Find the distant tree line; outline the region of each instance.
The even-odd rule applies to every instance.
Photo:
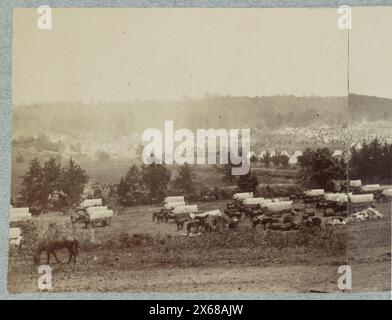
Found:
[[[351,157],[349,163],[349,175],[350,179],[360,179],[367,183],[380,183],[391,184],[392,172],[391,173],[392,163],[392,144],[385,143],[381,143],[376,139],[369,143],[363,142],[361,149],[351,148]]]
[[[190,165],[186,164],[179,167],[177,177],[171,181],[172,172],[165,164],[161,164],[151,163],[153,164],[139,166],[133,165],[131,166],[124,177],[120,181],[117,188],[117,194],[121,205],[128,206],[161,202],[170,191],[185,195],[191,199],[195,194],[195,175]],[[172,188],[169,189],[170,182],[172,182]]]
[[[369,143],[363,142],[361,148],[352,147],[349,151],[349,157],[333,157],[331,152],[328,148],[314,149],[306,149],[302,156],[298,156],[298,163],[300,167],[300,181],[307,187],[317,187],[331,189],[331,182],[337,180],[360,179],[365,183],[369,183],[390,184],[392,175],[391,169],[392,165],[392,145],[387,143],[381,143],[376,139]]]

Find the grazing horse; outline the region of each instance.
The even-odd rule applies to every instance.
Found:
[[[34,254],[33,258],[36,265],[40,265],[40,257],[42,252],[46,252],[47,256],[47,264],[51,263],[50,262],[50,255],[52,254],[55,258],[58,264],[60,262],[55,253],[55,251],[65,248],[67,249],[69,254],[69,258],[68,263],[70,263],[73,257],[74,264],[76,261],[76,257],[78,254],[79,243],[76,239],[63,237],[59,239],[47,239],[40,242]]]

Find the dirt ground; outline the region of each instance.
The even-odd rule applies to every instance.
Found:
[[[337,256],[301,247],[285,249],[271,255],[271,259],[259,256],[258,248],[249,247],[232,249],[221,249],[216,252],[216,257],[225,257],[201,266],[196,263],[182,267],[174,261],[158,264],[151,263],[149,250],[140,248],[136,250],[131,248],[117,249],[102,249],[81,251],[76,264],[51,264],[53,271],[53,291],[58,292],[70,291],[85,292],[339,292],[337,281],[340,276],[337,272],[338,266],[346,263],[351,266],[353,277],[352,284],[354,292],[373,291],[390,291],[391,285],[391,207],[390,203],[377,204],[376,208],[385,215],[385,219],[350,224],[346,230],[346,254]],[[109,226],[96,228],[96,240],[101,243],[114,234],[147,234],[153,236],[162,236],[169,235],[182,237],[181,232],[177,232],[175,223],[151,223],[151,213],[158,208],[146,207],[136,207],[117,210],[112,222]],[[37,292],[37,270],[28,256],[16,254],[10,256],[9,267],[8,288],[10,292]],[[51,213],[33,219],[41,224],[67,221],[67,218],[58,213]],[[226,201],[199,204],[200,211],[226,207]],[[208,260],[211,252],[200,251],[195,259]],[[60,260],[65,261],[68,257],[67,251],[59,253]],[[245,219],[240,226],[239,232],[250,223]],[[242,258],[251,252],[252,261]],[[259,227],[255,232],[261,235],[264,231]]]

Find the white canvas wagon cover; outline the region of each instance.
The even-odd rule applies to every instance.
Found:
[[[305,195],[312,196],[320,196],[325,194],[324,189],[313,189],[305,191]]]
[[[362,184],[361,180],[350,180],[350,186],[353,187],[360,187]]]
[[[233,196],[234,199],[240,200],[244,200],[249,198],[253,198],[253,192],[246,192],[244,193],[235,193]]]
[[[346,194],[344,193],[325,193],[324,196],[325,200],[330,201],[338,201],[338,199],[340,199],[346,196]]]
[[[88,214],[95,212],[107,211],[108,210],[107,206],[98,206],[94,207],[88,207],[86,210]]]
[[[267,203],[265,206],[269,211],[276,212],[287,210],[291,210],[293,206],[292,203],[292,201],[283,201],[281,202],[275,202]]]
[[[102,206],[102,199],[86,199],[79,205],[84,208],[96,206]]]
[[[20,237],[22,233],[20,228],[15,228],[13,227],[9,229],[9,237],[10,241],[12,239],[16,239]]]
[[[262,203],[265,199],[263,197],[259,197],[257,198],[250,198],[244,199],[243,204],[246,205],[256,205]]]
[[[383,190],[382,194],[385,196],[392,196],[392,188],[388,189]]]
[[[190,214],[190,216],[193,220],[196,217],[218,217],[222,216],[222,214],[220,210],[218,209],[210,211],[209,211],[202,213],[195,214],[193,213]]]
[[[381,188],[379,184],[371,184],[369,185],[365,185],[361,187],[361,190],[366,192],[373,191],[377,191],[381,189],[379,188]]]
[[[164,202],[164,203],[177,202],[185,202],[185,197],[183,196],[167,196],[169,197],[165,197]]]
[[[14,222],[25,221],[31,220],[31,214],[28,207],[25,207],[21,208],[10,208],[10,222]]]
[[[197,205],[182,205],[184,206],[180,206],[173,209],[173,213],[176,214],[185,214],[196,213],[198,212],[198,208]]]
[[[107,218],[111,218],[113,215],[113,211],[111,210],[106,210],[104,211],[98,211],[90,213],[89,216],[91,220],[103,219]]]
[[[168,210],[172,210],[177,207],[186,205],[185,201],[180,201],[182,202],[173,202],[165,203],[163,207]]]
[[[373,202],[374,198],[374,195],[372,194],[363,194],[359,195],[350,195],[349,198],[350,202],[353,203],[364,203]]]

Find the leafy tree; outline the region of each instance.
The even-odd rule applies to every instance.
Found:
[[[192,196],[194,194],[195,188],[195,182],[194,184],[195,175],[190,166],[186,163],[180,167],[178,171],[178,176],[173,182],[174,187],[188,196]]]
[[[271,156],[269,151],[267,150],[265,154],[264,154],[262,159],[263,161],[263,162],[267,168],[270,166],[271,160]]]
[[[23,178],[22,184],[23,186],[21,193],[21,199],[24,204],[30,207],[42,205],[45,200],[45,196],[42,191],[43,189],[43,170],[37,158],[34,158],[30,163],[28,171],[22,178]]]
[[[243,191],[249,191],[247,192],[253,191],[253,193],[256,189],[259,183],[257,176],[251,173],[251,171],[250,171],[245,175],[241,175],[238,180],[237,184],[239,188]]]
[[[362,144],[362,148],[358,150],[354,148],[351,149],[351,157],[349,161],[349,173],[350,179],[361,179],[370,182],[380,183],[379,182],[391,183],[391,178],[392,174],[391,169],[392,165],[392,145],[385,143],[383,145],[376,139],[369,143],[363,142]]]
[[[282,167],[287,167],[289,163],[289,158],[288,156],[283,154],[284,155],[279,155],[279,162]]]
[[[88,180],[86,173],[71,159],[64,168],[61,169],[61,164],[54,158],[50,158],[42,167],[36,157],[30,164],[28,172],[23,177],[23,188],[21,192],[21,198],[24,203],[30,207],[46,210],[52,207],[61,208],[62,206],[75,204],[79,202],[85,184]],[[63,202],[59,201],[58,196],[65,197],[66,201]],[[55,195],[58,197],[53,197]]]
[[[165,164],[157,164],[154,162],[151,164],[142,166],[142,174],[143,180],[149,192],[150,199],[153,201],[161,201],[166,196],[171,174],[170,170],[167,168]]]
[[[88,182],[89,178],[85,171],[71,159],[66,163],[65,167],[61,169],[60,183],[60,187],[63,192],[67,195],[67,205],[70,206],[78,204],[81,200],[81,196],[83,192],[85,184]]]
[[[61,188],[60,183],[61,170],[61,166],[60,162],[57,162],[55,158],[51,157],[48,161],[45,162],[42,171],[42,180],[43,178],[42,191],[43,197],[46,197],[45,201],[39,206],[44,209],[48,209],[50,205],[53,205],[53,203],[50,203],[50,196],[56,192],[60,191]]]
[[[228,163],[226,164],[220,165],[216,165],[215,168],[216,169],[222,174],[222,181],[231,185],[232,185],[234,180],[236,180],[236,175],[235,177],[232,173],[232,168],[240,166],[240,165],[241,164],[237,165],[232,164],[230,157],[228,159]]]
[[[346,179],[347,165],[343,158],[337,158],[333,157],[329,149],[325,148],[314,150],[307,148],[304,152],[302,156],[298,157],[298,162],[301,169],[301,178],[305,186],[310,187],[326,188],[332,179],[339,180]]]
[[[141,169],[135,165],[132,165],[128,170],[125,176],[121,179],[117,189],[117,195],[118,193],[120,203],[125,206],[131,206],[140,204],[144,204],[148,198],[148,191],[145,185],[143,178]]]
[[[271,157],[271,161],[274,165],[275,166],[279,166],[280,162],[280,156],[278,155],[273,155],[275,156]]]

